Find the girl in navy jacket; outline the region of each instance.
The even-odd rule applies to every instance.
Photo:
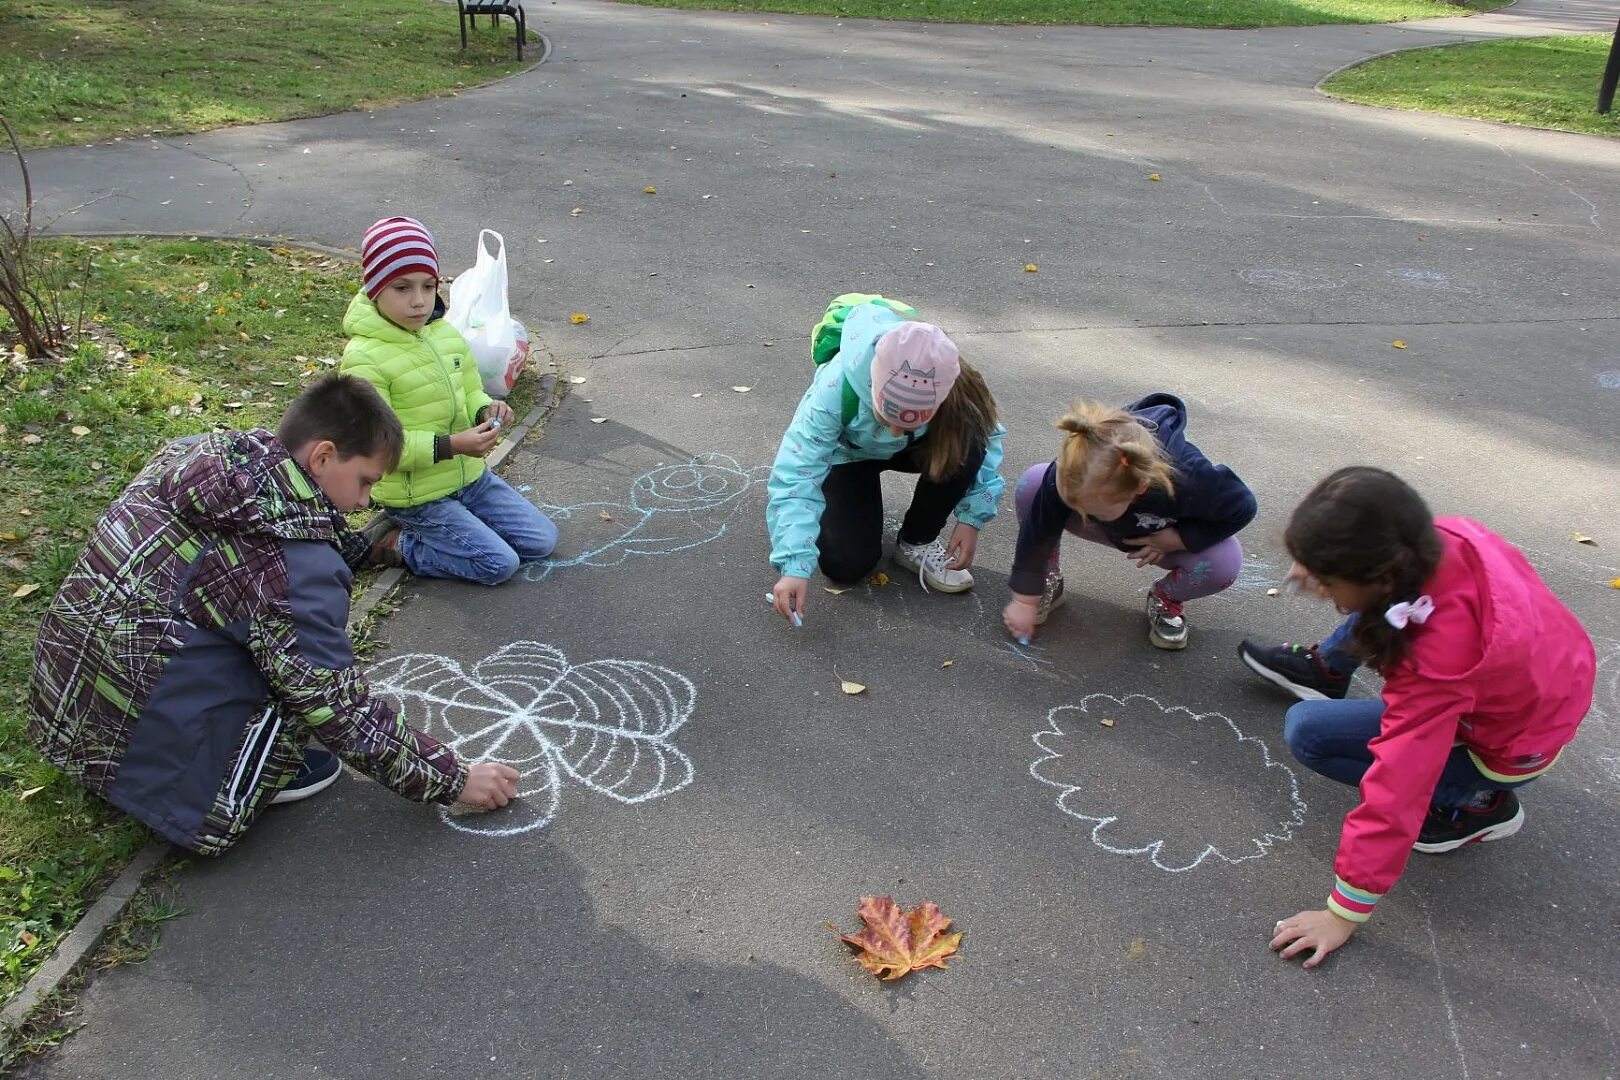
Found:
[[[1184,602],[1223,591],[1238,578],[1244,555],[1235,535],[1255,517],[1257,503],[1248,488],[1229,468],[1211,463],[1185,436],[1186,406],[1173,395],[1157,392],[1122,410],[1093,402],[1076,402],[1056,426],[1066,433],[1056,461],[1031,466],[1017,484],[1016,501],[1020,527],[1010,585],[1014,596],[1004,611],[1005,627],[1023,644],[1063,599],[1063,580],[1058,567],[1059,544],[1064,531],[1121,550],[1140,567],[1155,566],[1168,571],[1149,591],[1147,606],[1150,643],[1162,649],[1183,649],[1187,643]]]

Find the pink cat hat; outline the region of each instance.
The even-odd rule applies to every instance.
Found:
[[[874,408],[880,420],[902,430],[914,430],[928,423],[949,393],[960,372],[959,352],[953,342],[936,325],[908,320],[887,331],[878,339],[871,368]]]

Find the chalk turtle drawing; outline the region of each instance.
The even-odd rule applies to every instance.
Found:
[[[693,781],[694,763],[671,741],[690,716],[697,696],[692,682],[671,669],[640,661],[610,659],[572,665],[557,647],[523,640],[503,647],[467,669],[451,658],[423,653],[392,657],[369,670],[371,687],[397,700],[404,720],[444,740],[464,761],[501,761],[519,770],[518,802],[490,815],[442,812],[446,823],[461,831],[500,836],[546,827],[556,815],[565,779],[625,804],[638,804],[678,791]]]
[[[594,526],[604,511],[625,527],[619,535],[570,558],[549,560],[529,565],[523,573],[528,580],[540,581],[559,569],[578,566],[611,567],[631,557],[668,555],[710,543],[724,535],[743,504],[740,496],[769,475],[769,467],[744,468],[732,457],[716,453],[703,453],[684,463],[658,467],[639,476],[632,482],[624,503],[597,501],[565,506],[538,504],[555,522],[577,518]]]
[[[1197,713],[1183,706],[1168,706],[1140,693],[1118,697],[1099,693],[1049,711],[1046,727],[1032,737],[1042,754],[1028,768],[1033,779],[1060,790],[1054,803],[1067,815],[1091,824],[1090,838],[1097,847],[1117,855],[1148,855],[1155,867],[1175,874],[1191,870],[1211,860],[1234,864],[1266,856],[1274,845],[1292,838],[1294,829],[1304,824],[1306,808],[1294,770],[1274,758],[1264,740],[1248,735],[1222,713]],[[1233,738],[1263,772],[1258,784],[1245,784],[1252,797],[1245,796],[1242,805],[1208,806],[1208,812],[1194,817],[1182,809],[1209,777],[1225,769],[1218,760],[1196,769],[1166,762],[1192,744],[1200,755],[1224,752],[1211,738]],[[1165,825],[1173,818],[1179,831],[1193,830],[1196,836],[1154,836],[1161,828],[1149,807],[1160,807]],[[1149,742],[1129,740],[1130,732],[1150,730]],[[1101,726],[1102,719],[1114,719],[1116,727]]]

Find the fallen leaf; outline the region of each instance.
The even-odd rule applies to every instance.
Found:
[[[862,684],[847,680],[841,680],[841,688],[844,694],[854,696],[865,692],[867,688],[864,684]]]
[[[1270,596],[1275,596],[1279,595],[1279,589],[1275,588],[1268,588],[1265,595]]]
[[[866,926],[856,934],[839,936],[841,940],[859,950],[854,958],[868,971],[887,981],[898,979],[915,970],[929,967],[946,968],[946,959],[957,952],[962,933],[944,933],[952,924],[932,901],[925,901],[910,912],[903,911],[891,897],[862,897],[858,911]]]
[[[1115,726],[1115,720],[1108,718],[1101,718],[1099,721],[1100,725],[1111,728]]]
[[[1038,265],[1033,263],[1024,264],[1024,271],[1030,273],[1034,273],[1038,272]]]
[[[20,540],[21,536],[15,532],[7,531],[5,532],[0,532],[0,541],[13,542]]]
[[[23,945],[27,947],[31,947],[38,942],[39,939],[37,935],[30,931],[20,931],[19,937]]]
[[[90,468],[94,471],[101,471],[104,467],[104,463],[98,460],[94,460],[90,462]]]
[[[839,595],[850,590],[848,587],[824,587],[824,591],[832,595]]]
[[[606,417],[591,417],[590,422],[594,424],[598,424],[605,423],[607,419]]]
[[[568,381],[572,384],[577,385],[582,384],[587,380],[583,377],[576,376],[570,377]]]
[[[41,442],[42,438],[38,434],[29,433],[22,436],[20,441],[25,445],[35,445]]]
[[[869,580],[869,584],[877,586],[886,586],[890,580],[887,574],[880,571],[872,576]]]
[[[1593,546],[1597,546],[1596,541],[1586,534],[1577,531],[1572,534],[1572,539],[1577,543]]]
[[[1620,590],[1620,577],[1611,579],[1609,583],[1610,587],[1615,589]],[[0,539],[4,539],[6,537],[2,534],[0,534]]]
[[[955,662],[954,659],[948,659],[941,664],[941,668],[949,668],[953,666]]]
[[[582,325],[588,323],[590,316],[586,313],[580,312],[576,312],[569,315],[569,321],[575,325]]]
[[[223,408],[234,410],[242,408],[242,402],[232,401],[234,402],[227,402],[223,403]]]
[[[652,195],[656,194],[656,188],[652,186],[645,186],[644,189],[644,194]]]
[[[12,595],[12,598],[17,599],[24,598],[39,590],[40,586],[35,583],[31,583],[20,586]]]
[[[25,801],[46,788],[42,785],[25,790],[19,793],[18,797],[19,801]]]
[[[1161,181],[1161,175],[1155,172],[1148,175],[1147,179],[1154,182],[1158,182]]]
[[[32,509],[24,507],[18,510],[19,515],[22,516],[27,517],[32,515]]]
[[[76,425],[69,429],[73,435],[83,437],[90,434],[90,429],[82,425]]]
[[[1140,938],[1136,938],[1131,940],[1126,951],[1125,959],[1129,961],[1138,960],[1147,953],[1147,940]]]
[[[691,395],[694,398],[701,398],[703,395],[700,391]]]
[[[1405,350],[1407,347],[1406,343],[1401,339],[1396,339],[1391,343],[1394,348],[1401,350]]]
[[[612,516],[606,511],[599,511],[599,520],[606,522],[610,522],[614,520]]]
[[[745,386],[737,385],[730,388],[737,393],[749,393],[753,387],[749,386]]]
[[[765,341],[762,343],[763,347],[774,347],[774,342],[770,341]]]
[[[576,207],[570,210],[570,215],[576,217],[582,215],[583,211],[581,207]]]
[[[268,385],[275,387],[285,387],[290,384],[286,381],[270,380]]]

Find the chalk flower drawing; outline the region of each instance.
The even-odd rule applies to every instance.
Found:
[[[1148,696],[1091,694],[1076,705],[1059,706],[1048,713],[1046,727],[1032,738],[1043,754],[1028,767],[1032,778],[1060,790],[1055,803],[1064,813],[1091,825],[1090,838],[1101,849],[1118,855],[1148,855],[1155,867],[1173,873],[1189,871],[1211,859],[1233,864],[1264,857],[1276,843],[1291,839],[1295,828],[1303,824],[1307,807],[1292,768],[1273,758],[1266,742],[1246,734],[1222,713],[1196,713],[1183,706],[1167,707]],[[1208,806],[1198,814],[1182,811],[1205,777],[1224,768],[1219,760],[1179,775],[1155,772],[1163,757],[1174,755],[1175,744],[1194,745],[1201,758],[1224,753],[1219,744],[1210,742],[1211,735],[1234,739],[1262,769],[1265,782],[1255,790],[1265,806]],[[1178,835],[1173,838],[1152,835],[1161,829],[1149,808],[1160,808],[1159,821],[1167,810],[1174,818]],[[1187,835],[1213,829],[1223,833],[1218,842]],[[1151,726],[1151,732],[1133,741],[1131,735]],[[1276,805],[1283,807],[1284,819],[1276,820]],[[1115,726],[1101,726],[1102,719],[1115,720]]]
[[[560,569],[577,566],[610,567],[630,557],[667,555],[706,544],[724,535],[733,517],[743,508],[740,496],[769,475],[769,467],[743,468],[734,458],[716,453],[704,453],[684,463],[656,468],[637,477],[631,484],[624,503],[602,501],[563,506],[538,504],[555,521],[579,520],[589,526],[603,519],[602,514],[624,527],[619,535],[570,558],[549,560],[526,567],[524,577],[535,582]]]
[[[500,761],[520,771],[519,801],[491,815],[443,813],[448,824],[460,830],[491,835],[511,835],[546,826],[555,816],[565,778],[627,805],[641,803],[680,790],[693,780],[693,763],[671,740],[690,716],[697,695],[692,682],[673,670],[646,662],[610,659],[572,665],[558,648],[522,640],[503,647],[466,670],[454,659],[426,653],[391,657],[369,670],[371,687],[397,700],[404,720],[442,739],[466,762]]]

